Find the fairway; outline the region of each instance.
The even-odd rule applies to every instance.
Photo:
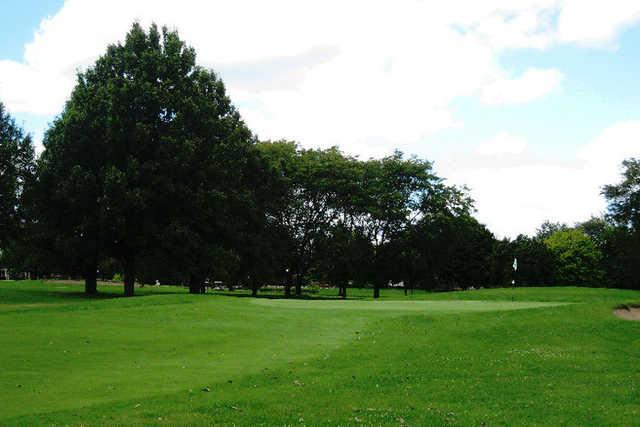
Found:
[[[611,312],[618,304],[640,302],[640,292],[604,289],[558,288],[493,289],[442,294],[420,293],[406,297],[399,291],[384,290],[380,301],[367,300],[371,290],[352,290],[352,300],[329,299],[336,291],[322,291],[312,299],[249,298],[245,292],[191,295],[178,288],[142,288],[136,298],[120,298],[115,295],[120,289],[103,285],[100,298],[83,298],[80,286],[37,282],[4,282],[0,286],[0,425],[286,425],[442,425],[551,424],[632,425],[640,414],[640,323],[617,319]]]
[[[251,300],[255,304],[267,307],[280,308],[334,310],[361,310],[368,311],[372,310],[401,313],[406,312],[421,312],[425,314],[478,312],[510,310],[544,307],[553,307],[568,304],[563,302],[507,301],[467,300],[455,300],[433,301],[426,300],[414,301],[388,301],[328,300],[311,301],[307,300],[265,299]]]

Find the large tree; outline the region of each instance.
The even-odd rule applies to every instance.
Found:
[[[270,215],[277,225],[278,234],[283,240],[280,245],[283,251],[280,259],[282,272],[286,276],[285,289],[286,294],[290,294],[290,288],[295,276],[296,294],[300,296],[303,279],[317,259],[318,245],[338,219],[347,189],[347,183],[356,184],[348,168],[355,160],[343,155],[337,148],[321,149],[299,149],[295,143],[286,141],[259,143],[260,154],[270,166],[273,174],[278,178],[280,191],[276,204],[279,208],[273,210]]]
[[[396,256],[399,245],[394,243],[403,237],[410,228],[434,216],[443,214],[455,216],[468,212],[471,206],[471,202],[463,191],[455,187],[446,185],[443,180],[434,173],[431,162],[413,157],[405,158],[400,151],[381,159],[371,159],[362,163],[357,189],[352,192],[350,207],[344,212],[345,223],[367,239],[369,243],[368,261],[370,266],[368,281],[373,284],[375,298],[379,297],[380,289],[390,280],[411,280],[410,271],[401,270],[402,263],[398,261]]]
[[[605,186],[602,192],[608,203],[608,211],[607,218],[612,226],[602,228],[604,238],[598,239],[603,243],[602,247],[609,286],[624,287],[640,289],[640,158],[630,158],[622,162],[623,169],[622,178],[619,183]]]
[[[622,164],[623,168],[622,181],[617,184],[608,185],[604,187],[602,193],[607,200],[608,204],[609,217],[613,219],[618,224],[635,232],[640,232],[640,159],[632,158],[624,160]]]
[[[7,254],[7,250],[16,248],[16,243],[24,237],[25,217],[24,201],[26,188],[30,185],[34,178],[34,150],[30,135],[24,133],[14,120],[5,110],[4,104],[0,103],[0,257]]]
[[[41,164],[45,184],[57,189],[50,197],[54,203],[42,205],[59,207],[66,202],[69,206],[61,212],[48,211],[52,232],[59,233],[76,253],[83,253],[87,271],[94,271],[100,258],[110,255],[120,260],[124,269],[125,295],[133,295],[138,264],[142,259],[163,256],[167,264],[189,277],[192,292],[198,292],[205,276],[216,271],[215,258],[228,253],[236,225],[234,212],[251,191],[242,191],[247,185],[246,171],[251,167],[253,137],[226,95],[224,85],[215,73],[196,65],[195,51],[183,42],[177,33],[151,26],[147,33],[135,23],[123,42],[111,45],[95,65],[79,75],[76,86],[63,112],[47,133]],[[58,221],[54,216],[62,214],[66,216]]]

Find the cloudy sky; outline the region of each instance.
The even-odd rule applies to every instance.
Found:
[[[500,237],[533,232],[545,219],[573,223],[602,212],[605,206],[599,193],[601,185],[618,181],[621,159],[640,155],[640,2],[636,0],[520,0],[376,1],[144,0],[3,0],[0,18],[0,99],[20,124],[39,141],[49,122],[59,113],[73,86],[75,71],[87,68],[111,42],[121,39],[135,19],[145,26],[152,22],[178,29],[182,37],[197,50],[199,63],[217,70],[227,84],[229,93],[249,125],[261,139],[293,139],[308,147],[340,146],[345,152],[365,158],[389,154],[394,148],[434,161],[437,172],[452,183],[468,185],[476,202],[478,218]]]

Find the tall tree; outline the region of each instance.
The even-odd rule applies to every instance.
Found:
[[[47,133],[41,167],[48,182],[60,189],[52,198],[73,203],[74,214],[61,221],[51,221],[54,231],[77,243],[71,246],[88,254],[91,266],[107,253],[119,259],[124,267],[125,295],[133,295],[137,264],[143,257],[165,255],[172,265],[190,277],[192,292],[199,291],[205,275],[215,269],[215,258],[229,251],[228,244],[235,226],[233,212],[247,192],[239,191],[244,187],[253,138],[226,94],[224,85],[212,71],[197,66],[195,51],[183,42],[176,33],[152,25],[147,33],[135,23],[123,42],[111,45],[95,65],[79,75],[77,84],[62,114]],[[170,253],[160,250],[168,241],[176,245]]]
[[[640,232],[640,159],[632,158],[624,160],[622,164],[623,168],[622,181],[617,184],[607,185],[603,188],[602,192],[608,203],[608,213],[610,218],[620,225],[629,229],[634,232]]]
[[[17,242],[24,237],[25,217],[24,200],[26,195],[25,190],[32,182],[35,176],[34,149],[30,135],[26,134],[15,122],[13,118],[6,112],[4,105],[0,102],[0,253],[6,257],[9,250],[15,250]]]
[[[610,286],[640,289],[640,158],[630,158],[622,162],[623,169],[622,180],[618,183],[605,186],[602,192],[608,203],[608,211],[607,218],[613,225],[605,235],[603,250],[605,257],[605,265]]]
[[[338,218],[342,199],[344,195],[344,182],[348,180],[346,165],[351,161],[336,148],[312,150],[299,149],[295,143],[284,141],[259,143],[260,151],[280,181],[285,190],[280,197],[280,208],[272,212],[281,232],[280,234],[285,240],[282,246],[284,250],[280,268],[287,276],[285,291],[288,296],[294,275],[296,294],[300,296],[303,277],[307,274],[316,258],[319,242]]]
[[[382,286],[390,280],[401,276],[397,271],[400,264],[394,261],[394,239],[400,238],[409,227],[434,215],[445,213],[457,215],[468,211],[472,203],[461,190],[444,184],[443,180],[433,173],[431,162],[412,157],[405,160],[401,152],[396,152],[392,155],[381,159],[372,159],[364,162],[360,185],[361,190],[353,195],[353,206],[348,223],[353,224],[370,241],[370,252],[369,257],[371,261],[370,278],[374,288],[374,298],[378,298]]]

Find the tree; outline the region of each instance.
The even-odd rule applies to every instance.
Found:
[[[609,227],[603,230],[601,249],[603,255],[602,260],[602,266],[604,270],[607,286],[619,288],[640,289],[640,233],[630,233],[629,230],[623,227],[610,225]]]
[[[507,267],[510,272],[513,272],[512,265],[513,259],[517,257],[518,263],[518,270],[514,274],[517,285],[548,285],[553,284],[556,279],[556,255],[540,236],[544,234],[539,234],[535,237],[520,235],[510,243],[511,255]],[[549,237],[560,232],[566,231],[566,227],[554,227],[557,231],[549,231]]]
[[[327,233],[322,237],[318,243],[317,265],[322,279],[339,288],[339,296],[346,299],[349,283],[366,277],[366,270],[369,266],[367,259],[369,241],[362,235],[346,226],[343,222],[339,222],[331,226]]]
[[[271,217],[276,224],[277,233],[283,240],[280,245],[282,249],[279,270],[286,274],[285,293],[289,295],[293,277],[295,276],[296,295],[300,295],[302,282],[316,260],[318,255],[318,244],[326,235],[338,219],[345,198],[348,184],[356,185],[350,173],[349,166],[354,160],[345,156],[336,148],[309,150],[299,149],[295,143],[286,141],[261,142],[258,147],[262,155],[279,181],[280,195],[275,203],[280,207],[272,210]]]
[[[631,158],[623,161],[622,179],[619,183],[604,186],[602,192],[608,204],[608,210],[606,218],[611,224],[611,228],[604,233],[605,237],[603,247],[603,251],[605,255],[605,266],[610,286],[640,289],[640,158]]]
[[[558,231],[567,230],[569,227],[565,224],[558,222],[552,222],[548,220],[543,222],[539,228],[538,228],[536,233],[536,237],[543,240],[548,237],[552,234]]]
[[[152,25],[147,33],[135,23],[124,42],[109,46],[106,53],[86,72],[79,74],[77,84],[63,112],[47,133],[41,164],[44,185],[53,185],[57,193],[42,202],[53,231],[61,235],[75,254],[86,253],[92,270],[102,257],[109,255],[119,259],[124,269],[125,295],[133,295],[138,263],[143,258],[164,256],[170,265],[189,277],[191,292],[199,292],[205,276],[220,269],[214,258],[227,255],[237,226],[234,213],[250,191],[246,191],[246,172],[250,166],[253,137],[226,95],[224,85],[213,72],[197,66],[195,51],[184,43],[176,33]],[[65,202],[73,207],[69,216],[60,220],[53,219],[58,213],[53,210]]]
[[[617,184],[609,185],[604,186],[602,192],[608,203],[608,215],[616,224],[627,228],[633,232],[640,232],[640,159],[631,158],[623,161],[622,165],[624,169],[622,174],[623,178],[621,182]]]
[[[402,267],[414,274],[413,281],[419,282],[424,289],[449,289],[459,287],[480,286],[489,284],[491,257],[494,240],[493,235],[486,228],[466,212],[455,214],[444,210],[439,213],[432,213],[423,217],[411,230],[411,237],[407,245],[413,249],[413,261],[411,267]]]
[[[602,282],[603,276],[600,263],[602,258],[602,254],[594,241],[581,230],[573,227],[572,229],[557,231],[545,239],[544,243],[554,255],[556,260],[556,276],[557,280],[564,284],[573,285],[592,285],[597,286]]]
[[[410,280],[409,272],[399,270],[402,264],[393,259],[397,250],[395,241],[402,238],[412,226],[421,221],[426,222],[433,216],[443,214],[456,216],[470,210],[471,202],[461,189],[444,184],[442,179],[433,173],[432,164],[428,161],[413,157],[405,159],[402,153],[397,151],[393,155],[380,159],[371,159],[362,163],[362,171],[358,186],[360,190],[353,193],[351,206],[347,213],[345,222],[358,230],[369,241],[369,279],[374,288],[374,298],[378,298],[381,287],[390,280]]]
[[[5,110],[4,104],[0,103],[0,252],[5,259],[8,255],[8,251],[16,249],[18,241],[24,238],[26,219],[25,204],[26,190],[32,183],[35,175],[34,151],[31,136],[24,133],[22,129],[16,125],[15,121]]]

